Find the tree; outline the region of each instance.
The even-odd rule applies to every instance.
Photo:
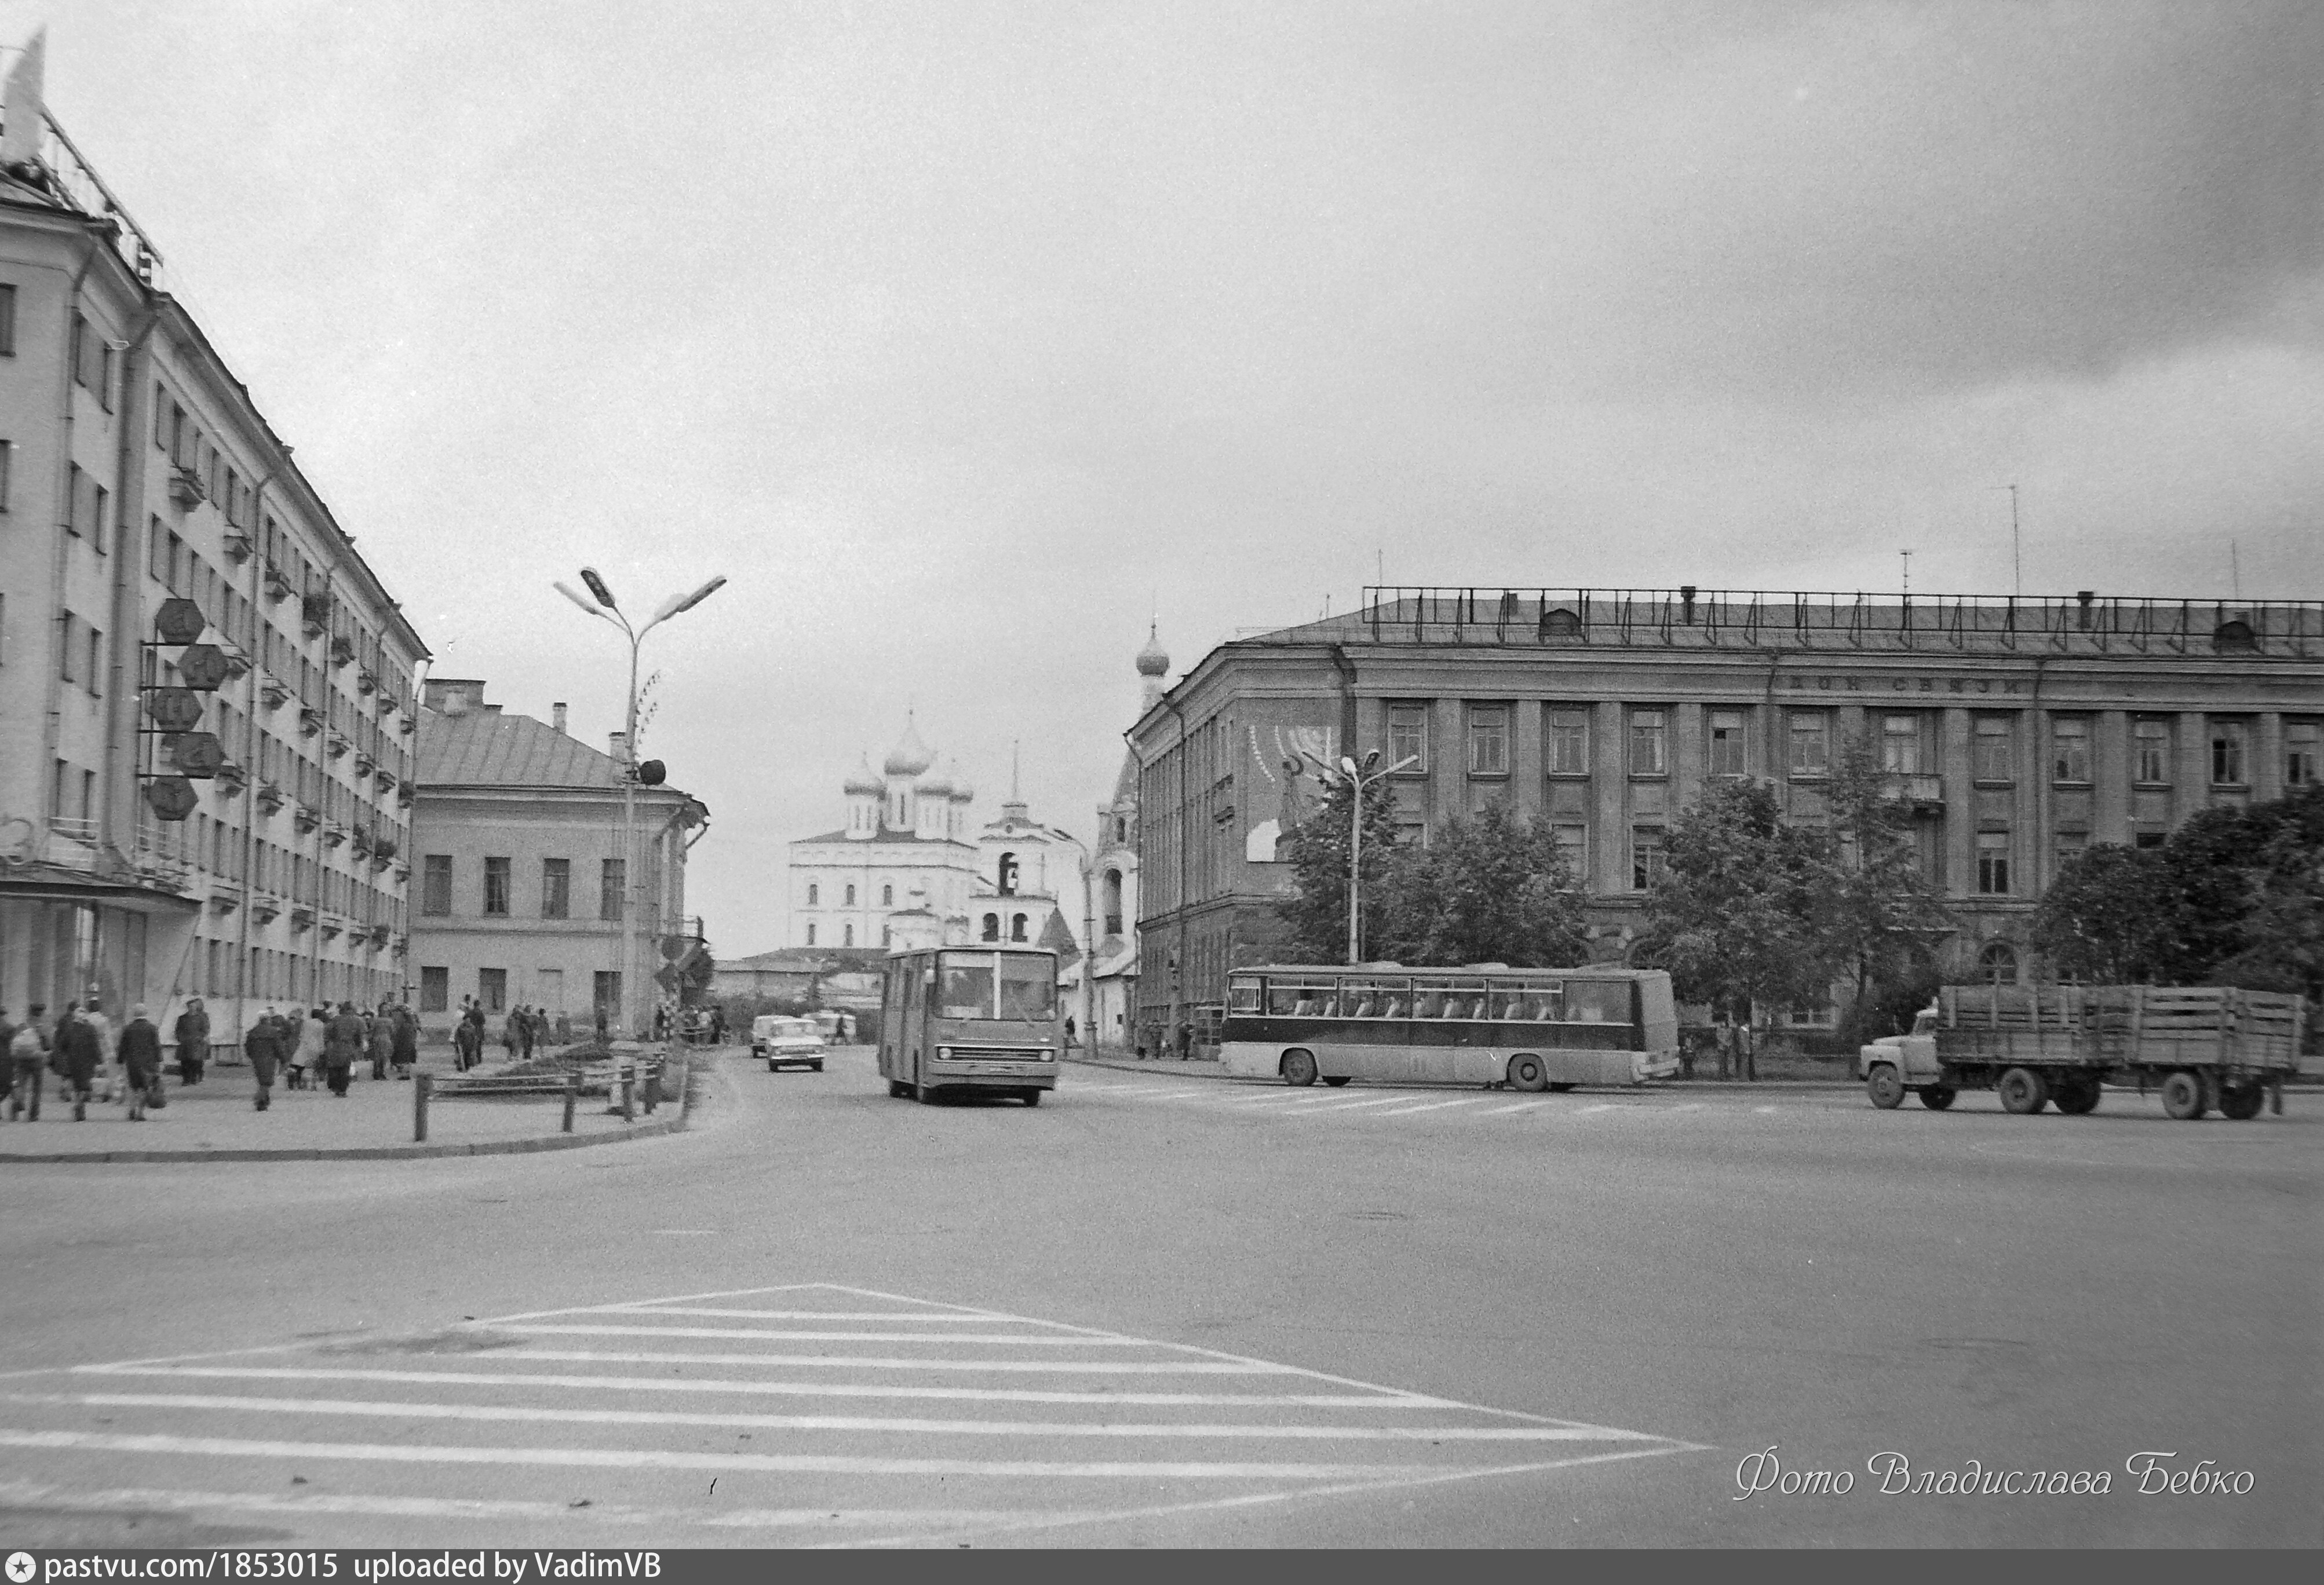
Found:
[[[2098,844],[2089,848],[2062,869],[2040,902],[2033,926],[2034,945],[2065,975],[2099,983],[2128,983],[2149,979],[2169,953],[2178,892],[2176,880],[2159,850],[2135,850],[2115,844]]]
[[[1951,917],[1923,871],[1907,805],[1891,795],[1891,782],[1868,737],[1844,740],[1829,784],[1831,828],[1834,842],[1824,915],[1832,949],[1852,975],[1853,1004],[1845,1023],[1864,1038],[1891,1033],[1927,1000],[1937,977],[1930,946],[1951,928]]]
[[[1582,898],[1576,878],[1546,825],[1520,819],[1498,804],[1466,820],[1453,820],[1428,847],[1397,849],[1388,874],[1378,926],[1367,933],[1377,954],[1416,965],[1448,966],[1489,961],[1534,968],[1579,963],[1585,953]]]
[[[1669,970],[1681,1000],[1712,1002],[1736,1011],[1748,1003],[1760,1020],[1775,1009],[1821,1004],[1842,964],[1829,918],[1832,868],[1829,834],[1786,824],[1772,787],[1754,780],[1722,783],[1672,822],[1666,834],[1666,871],[1649,894],[1647,943],[1640,955]]]
[[[1347,953],[1351,798],[1357,796],[1351,782],[1335,773],[1325,779],[1325,795],[1305,821],[1279,837],[1279,847],[1292,866],[1294,888],[1277,908],[1302,957],[1314,963],[1342,963]],[[1362,787],[1361,879],[1365,941],[1380,939],[1379,910],[1386,906],[1385,885],[1398,852],[1392,792],[1380,780]]]

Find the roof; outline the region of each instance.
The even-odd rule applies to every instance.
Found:
[[[418,735],[415,779],[421,786],[498,786],[618,790],[622,786],[619,761],[528,715],[505,714],[499,706],[488,705],[453,714],[422,707]]]
[[[824,843],[843,843],[867,848],[883,844],[913,843],[932,846],[951,846],[971,851],[973,845],[951,838],[922,836],[914,832],[883,826],[878,835],[872,838],[854,836],[844,829],[793,840],[789,845]]]
[[[779,949],[740,959],[715,960],[714,968],[715,972],[811,972],[828,967],[858,970],[879,968],[888,955],[882,948],[796,947]]]

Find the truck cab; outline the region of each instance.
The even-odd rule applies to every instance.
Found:
[[[1938,1056],[1936,1031],[1940,1010],[1933,1005],[1917,1014],[1912,1032],[1884,1037],[1859,1047],[1858,1076],[1866,1083],[1875,1103],[1886,1109],[1898,1104],[1908,1089],[1918,1090],[1924,1103],[1937,1110],[1950,1104],[1956,1092],[1943,1083],[1944,1074]]]

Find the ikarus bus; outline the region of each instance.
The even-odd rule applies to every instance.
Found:
[[[1239,969],[1231,974],[1220,1046],[1223,1069],[1239,1077],[1278,1077],[1294,1085],[1346,1083],[1354,1079],[1503,1085],[1524,1091],[1569,1091],[1580,1085],[1635,1085],[1678,1071],[1678,1024],[1668,973],[1614,967],[1409,969],[1383,964],[1347,967],[1287,965]]]
[[[943,1093],[981,1092],[1014,1096],[1033,1106],[1056,1084],[1064,1042],[1056,990],[1056,957],[1052,952],[1028,948],[963,946],[913,950],[890,954],[885,964],[878,1065],[892,1096],[908,1096],[925,1101]]]

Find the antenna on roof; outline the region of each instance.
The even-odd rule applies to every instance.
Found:
[[[1913,552],[1910,548],[1904,548],[1899,551],[1903,563],[1903,593],[1909,597],[1910,592],[1910,561]]]

